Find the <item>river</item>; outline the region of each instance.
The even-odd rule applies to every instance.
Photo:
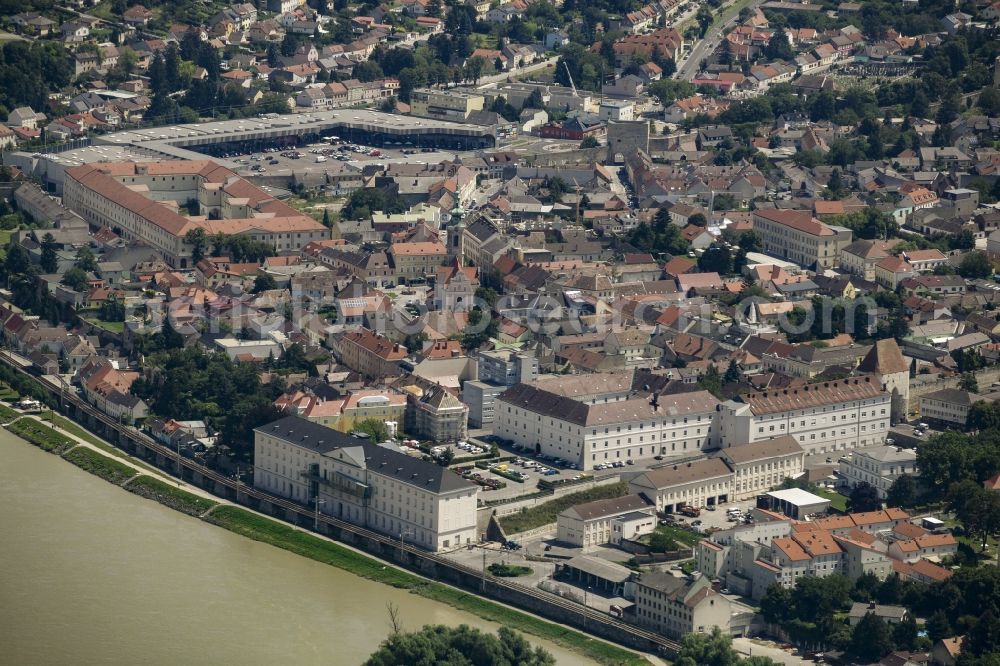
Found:
[[[493,632],[499,626],[446,606],[230,533],[126,492],[20,440],[0,428],[0,663],[20,666],[113,664],[176,665],[346,665],[362,663],[389,632],[386,603],[398,605],[404,629],[414,630],[425,624],[470,625]],[[528,638],[553,653],[561,665],[593,663],[560,647]]]

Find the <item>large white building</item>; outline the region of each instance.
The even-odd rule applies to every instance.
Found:
[[[747,394],[722,404],[719,432],[722,448],[784,435],[792,435],[808,454],[832,452],[879,445],[884,443],[890,425],[891,398],[876,377],[866,375],[833,381],[819,382],[795,388],[779,389]]]
[[[636,622],[659,633],[678,639],[689,633],[707,633],[717,626],[726,634],[730,632],[732,609],[730,601],[724,596],[715,592],[709,579],[701,574],[692,579],[675,577],[667,573],[643,573],[635,584],[635,606]]]
[[[839,471],[846,485],[852,488],[865,482],[877,489],[880,499],[886,499],[888,490],[896,479],[905,474],[912,476],[918,475],[916,450],[892,446],[880,446],[854,451],[852,455],[842,458],[840,462]]]
[[[514,385],[496,399],[494,434],[517,445],[529,447],[541,453],[577,463],[581,469],[591,469],[597,464],[631,460],[638,464],[660,457],[690,456],[717,447],[715,427],[717,399],[706,391],[654,396],[632,389],[632,372],[624,372],[548,378]]]
[[[315,505],[318,498],[320,512],[380,532],[433,551],[449,550],[478,541],[476,517],[478,488],[448,469],[345,434],[295,416],[290,416],[255,429],[254,456],[254,486],[305,505]]]
[[[722,450],[719,455],[725,460],[733,471],[732,499],[739,501],[757,496],[781,484],[786,477],[796,478],[804,471],[805,453],[801,446],[794,437],[786,435],[781,437],[736,446]]]
[[[637,476],[629,482],[630,492],[640,494],[655,505],[657,511],[671,513],[685,506],[699,507],[723,504],[729,501],[732,493],[733,473],[721,458],[710,458],[666,466],[651,470]]]
[[[792,261],[806,268],[824,269],[837,267],[840,261],[841,250],[852,242],[852,232],[846,228],[830,226],[813,217],[810,211],[771,208],[755,210],[753,214],[754,229],[761,237],[765,252],[774,256]]]
[[[566,509],[557,516],[557,538],[561,541],[589,550],[608,543],[616,543],[623,539],[633,539],[653,531],[656,524],[656,517],[652,506],[638,495],[628,495],[624,497],[599,500],[577,505]]]

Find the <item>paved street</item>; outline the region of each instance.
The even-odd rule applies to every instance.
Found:
[[[673,77],[680,80],[690,80],[698,71],[701,61],[709,56],[717,47],[726,31],[738,21],[740,11],[745,7],[756,8],[763,0],[739,0],[723,10],[720,18],[711,26],[703,39],[698,41],[692,49],[687,59],[680,64]]]

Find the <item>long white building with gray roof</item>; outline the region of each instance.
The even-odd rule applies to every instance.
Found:
[[[294,416],[290,416],[255,429],[254,458],[254,486],[305,505],[315,505],[318,499],[321,512],[366,528],[381,532],[433,551],[449,550],[478,541],[476,517],[478,487],[446,468]]]
[[[548,378],[515,385],[497,397],[494,434],[515,444],[577,464],[581,469],[589,470],[600,464],[631,461],[640,464],[663,458],[689,457],[717,447],[715,412],[719,401],[706,390],[666,395],[652,395],[649,391],[632,389],[632,372]]]

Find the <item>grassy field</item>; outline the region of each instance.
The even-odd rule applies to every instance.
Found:
[[[72,446],[73,442],[51,428],[32,419],[23,418],[7,426],[7,429],[16,435],[47,451],[59,454]]]
[[[847,497],[839,493],[824,489],[817,489],[814,493],[820,496],[831,501],[831,507],[836,510],[846,514],[847,510]]]
[[[99,319],[95,317],[88,318],[84,318],[84,320],[93,325],[112,333],[120,334],[124,332],[124,322],[120,321],[107,321]]]
[[[158,472],[155,468],[104,441],[73,421],[49,410],[41,414],[41,418],[50,422],[75,436],[116,457],[127,460],[136,465],[151,472]]]
[[[687,546],[694,546],[704,537],[694,532],[669,525],[658,525],[654,531],[664,534],[677,543]]]
[[[120,485],[134,476],[136,472],[133,468],[84,446],[78,446],[64,454],[63,458],[84,470],[116,485]]]
[[[192,516],[199,516],[218,504],[218,502],[200,497],[155,478],[143,475],[125,487],[129,491],[149,499],[153,499],[169,507]]]
[[[563,496],[530,508],[526,508],[517,513],[502,517],[499,522],[505,531],[509,534],[514,534],[537,528],[547,524],[554,523],[559,513],[568,508],[581,503],[602,499],[621,497],[627,494],[627,486],[624,482],[616,484],[601,486]]]
[[[7,423],[20,416],[20,414],[6,405],[0,405],[0,421]]]
[[[618,664],[636,666],[647,663],[641,656],[609,644],[588,637],[570,629],[532,617],[519,611],[496,604],[490,601],[385,565],[379,561],[286,525],[251,513],[236,507],[224,506],[213,512],[206,520],[236,533],[342,569],[351,573],[445,603],[456,608],[525,633],[549,640],[605,664]]]

